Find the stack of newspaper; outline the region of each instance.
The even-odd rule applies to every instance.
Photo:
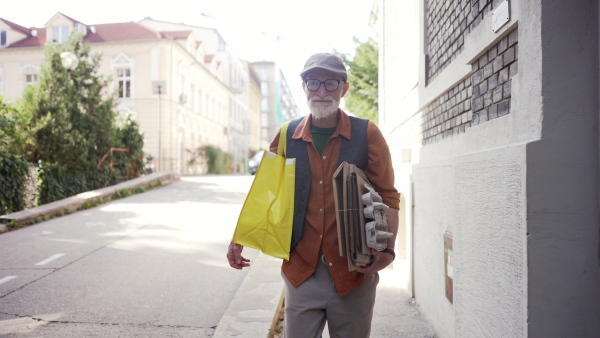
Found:
[[[360,267],[368,266],[372,260],[371,248],[380,251],[387,247],[387,239],[394,235],[388,231],[388,226],[385,211],[389,208],[382,201],[381,197],[371,186],[364,172],[354,165],[343,162],[335,172],[333,181],[339,246],[340,250],[340,255],[348,257],[348,265],[349,271],[353,271]]]

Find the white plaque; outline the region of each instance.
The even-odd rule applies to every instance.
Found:
[[[510,21],[509,0],[504,0],[492,13],[492,18],[493,32],[496,32],[507,23]]]

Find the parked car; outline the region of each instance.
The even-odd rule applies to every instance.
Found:
[[[258,168],[260,164],[264,152],[265,151],[261,150],[259,151],[249,159],[249,167],[250,173],[251,175],[255,175]]]

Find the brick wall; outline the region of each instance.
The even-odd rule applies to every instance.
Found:
[[[456,134],[464,133],[467,128],[470,127],[472,118],[471,101],[472,93],[471,78],[469,77],[442,95],[433,102],[427,106],[424,112],[423,139],[423,144],[428,144]]]
[[[427,80],[429,81],[435,78],[445,67],[449,65],[464,48],[464,38],[470,30],[471,24],[473,20],[470,0],[456,0],[452,1],[444,0],[426,0],[425,4],[426,22],[426,38]]]
[[[472,65],[472,72],[471,81],[473,88],[472,103],[473,117],[471,125],[475,125],[510,113],[511,84],[511,80],[518,70],[518,29],[514,29],[509,35],[505,37]]]
[[[472,65],[471,75],[437,98],[423,110],[423,144],[430,144],[445,138],[465,132],[468,128],[493,119],[509,114],[511,106],[511,80],[518,71],[518,29],[515,29],[488,50],[478,59]]]
[[[471,30],[478,26],[481,21],[485,17],[490,14],[492,10],[496,8],[496,7],[505,0],[470,0],[471,6],[471,13],[472,21]]]
[[[426,26],[426,48],[427,72],[426,77],[428,82],[436,78],[439,72],[449,65],[463,49],[465,36],[469,34],[475,27],[477,27],[483,18],[490,14],[503,0],[425,0]]]

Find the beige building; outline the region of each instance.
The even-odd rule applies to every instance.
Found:
[[[282,123],[300,117],[301,113],[292,95],[288,84],[281,70],[274,61],[260,61],[258,62],[253,62],[252,65],[257,74],[260,81],[261,95],[262,95],[261,104],[262,137],[270,142],[274,138]]]
[[[210,55],[211,61],[214,65],[217,72],[212,74],[229,90],[223,109],[220,113],[221,117],[226,119],[224,129],[223,141],[226,145],[221,149],[233,155],[234,171],[239,173],[246,172],[245,164],[247,159],[250,136],[248,128],[249,87],[247,70],[242,60],[238,59],[222,37],[216,29],[161,21],[145,18],[138,23],[141,25],[166,35],[177,35],[183,32],[191,32],[193,36],[191,41],[200,43],[205,55]],[[203,85],[195,79],[182,80],[181,95],[201,95],[193,92]],[[186,45],[187,50],[193,50],[192,45]]]
[[[250,64],[246,62],[246,68],[248,72],[249,93],[248,120],[249,127],[250,132],[248,133],[250,136],[248,152],[250,157],[260,150],[267,149],[269,142],[267,139],[262,137],[261,114],[261,102],[262,98],[261,89],[261,83],[254,69]]]
[[[248,66],[236,57],[216,29],[157,21],[147,18],[139,22],[87,25],[58,12],[41,28],[26,28],[0,18],[0,92],[10,103],[20,98],[26,86],[36,81],[44,55],[44,45],[53,42],[65,42],[71,32],[78,30],[91,45],[93,53],[102,53],[102,59],[99,74],[112,77],[111,89],[117,93],[119,114],[130,114],[138,121],[145,140],[144,151],[154,156],[157,170],[171,170],[181,175],[206,173],[206,164],[197,158],[198,148],[209,145],[217,147],[233,156],[232,171],[241,173],[245,172],[248,155],[262,146],[252,126],[262,122],[249,120],[263,117],[251,109],[256,109],[256,93],[250,84],[251,79]]]

